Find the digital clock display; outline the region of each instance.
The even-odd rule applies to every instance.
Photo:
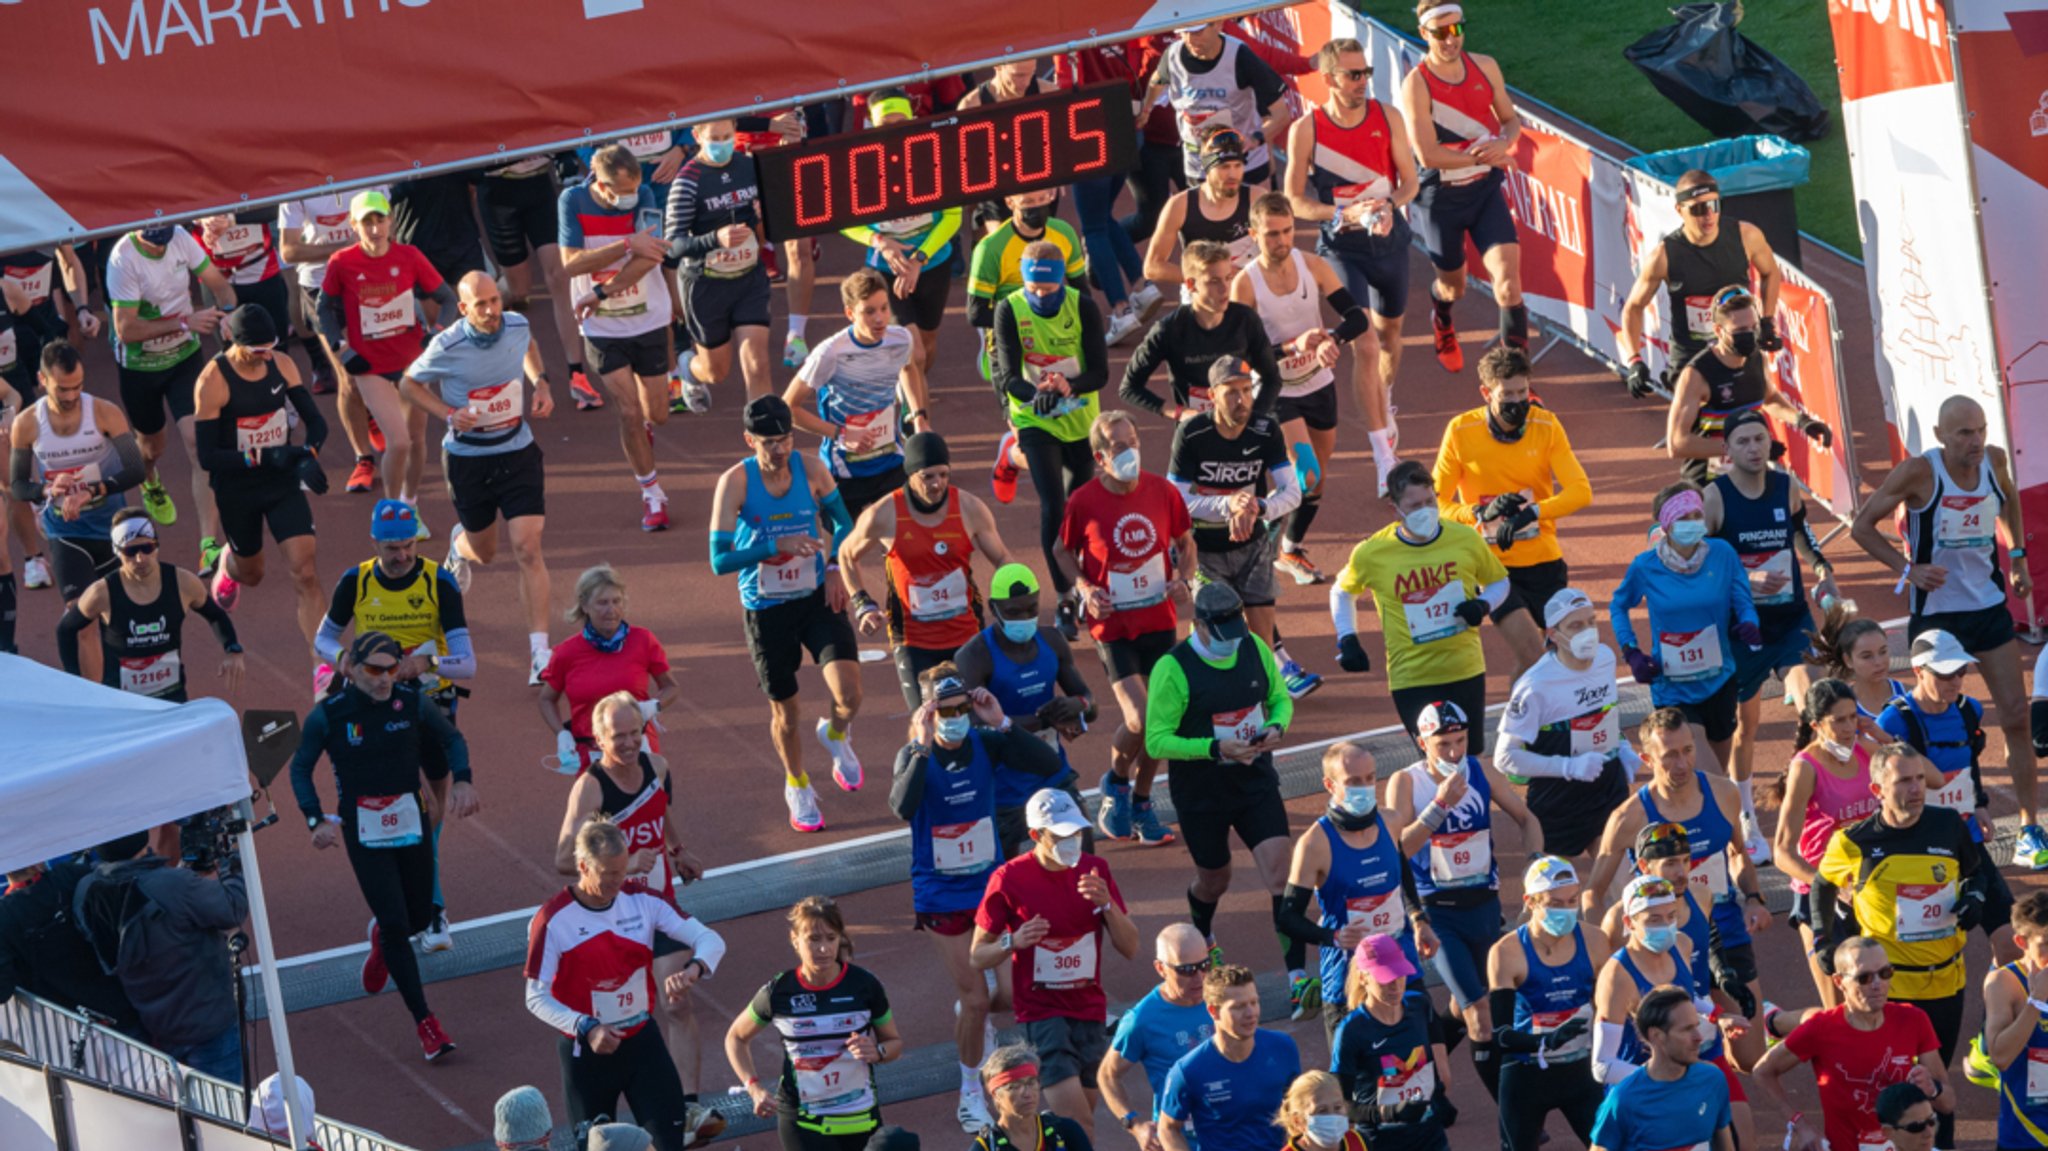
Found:
[[[1136,134],[1128,87],[1110,82],[802,142],[756,152],[763,224],[769,239],[779,241],[910,216],[1124,171],[1136,160]]]

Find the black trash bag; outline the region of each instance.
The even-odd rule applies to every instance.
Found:
[[[1763,132],[1800,143],[1820,139],[1827,133],[1829,113],[1798,73],[1739,33],[1740,3],[1733,0],[1726,3],[1687,3],[1671,11],[1678,22],[1647,35],[1624,49],[1624,56],[1645,74],[1655,88],[1703,127],[1723,138]]]

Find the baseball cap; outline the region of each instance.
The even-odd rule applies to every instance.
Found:
[[[1234,380],[1254,378],[1254,372],[1248,361],[1240,357],[1226,356],[1212,362],[1208,375],[1208,383],[1212,388],[1226,385]]]
[[[379,500],[373,509],[372,524],[372,538],[379,542],[389,542],[416,539],[418,532],[418,521],[416,512],[412,506],[401,500],[385,498]]]
[[[1546,629],[1557,627],[1572,612],[1581,608],[1589,608],[1593,606],[1589,597],[1579,589],[1567,587],[1554,594],[1544,607],[1544,624]]]
[[[372,190],[356,193],[350,203],[350,218],[353,222],[371,214],[391,215],[391,207],[388,199],[384,193]]]
[[[1353,951],[1352,962],[1362,968],[1376,983],[1389,984],[1416,974],[1416,968],[1407,958],[1396,938],[1385,933],[1366,936]]]
[[[1660,877],[1640,876],[1630,882],[1625,890],[1624,901],[1626,914],[1632,916],[1656,907],[1675,903],[1677,899],[1676,890],[1671,882]]]
[[[1424,738],[1446,731],[1468,729],[1467,716],[1455,702],[1445,700],[1432,703],[1424,707],[1415,720],[1417,738]]]
[[[1684,826],[1677,823],[1665,822],[1648,824],[1637,835],[1634,848],[1635,857],[1640,861],[1653,861],[1680,855],[1689,856],[1689,835]]]
[[[1090,826],[1086,818],[1074,801],[1065,791],[1045,787],[1033,794],[1027,804],[1027,827],[1032,830],[1049,830],[1060,836],[1078,834]]]
[[[1915,668],[1927,667],[1938,674],[1948,675],[1977,662],[1962,646],[1954,635],[1943,629],[1931,629],[1923,632],[1913,640],[1910,650],[1910,663]]]
[[[1019,594],[1036,593],[1040,591],[1040,584],[1034,572],[1025,564],[1012,562],[1003,565],[992,574],[990,588],[990,597],[997,600],[1008,599]]]
[[[1202,584],[1195,597],[1195,619],[1206,626],[1210,634],[1219,640],[1240,639],[1247,635],[1249,629],[1244,617],[1244,605],[1238,593],[1227,585],[1215,581]]]
[[[545,1148],[554,1126],[546,1097],[536,1088],[530,1085],[517,1087],[503,1094],[495,1103],[493,1135],[494,1141],[500,1149]]]
[[[742,412],[744,430],[750,434],[762,437],[776,437],[789,434],[793,431],[793,418],[788,404],[779,396],[771,394],[756,397],[747,403]]]
[[[1571,863],[1560,857],[1545,855],[1535,859],[1527,869],[1524,882],[1524,893],[1529,895],[1540,894],[1579,883],[1579,878]]]
[[[586,1151],[648,1151],[652,1146],[652,1136],[644,1129],[632,1124],[615,1122],[592,1127],[587,1134]]]

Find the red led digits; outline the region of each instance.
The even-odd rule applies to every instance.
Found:
[[[1045,111],[1032,111],[1017,117],[1012,126],[1012,148],[1015,166],[1015,177],[1021,181],[1033,181],[1043,179],[1051,175],[1053,167],[1049,113]],[[1038,166],[1034,171],[1027,166],[1033,155],[1026,143],[1026,126],[1036,123],[1037,146],[1035,150]]]
[[[1079,125],[1081,112],[1099,108],[1103,102],[1097,98],[1073,104],[1067,112],[1069,138],[1077,142],[1088,141],[1095,145],[1095,157],[1091,160],[1077,162],[1073,165],[1074,171],[1079,172],[1107,165],[1109,148],[1106,133],[1099,129],[1082,130]]]
[[[887,207],[888,193],[888,178],[886,148],[879,142],[857,146],[848,151],[847,160],[850,185],[850,211],[857,215],[881,210]],[[862,174],[860,170],[864,156],[871,155],[874,180],[874,200],[864,200],[861,190]]]
[[[834,214],[830,167],[832,158],[828,155],[813,155],[798,160],[791,169],[794,198],[794,215],[797,227],[808,227],[830,221]],[[807,210],[811,199],[807,194],[807,168],[814,169],[822,206],[813,211]]]
[[[958,133],[961,145],[961,193],[980,193],[995,187],[999,178],[999,169],[996,151],[996,129],[992,123],[984,122],[965,124]],[[977,158],[984,164],[986,179],[977,183],[970,175],[970,161]]]
[[[921,204],[940,198],[944,193],[941,134],[937,132],[924,132],[907,138],[903,143],[904,200],[908,204]],[[932,182],[929,192],[920,192],[916,183],[919,161],[913,150],[920,147],[929,148],[929,177]]]

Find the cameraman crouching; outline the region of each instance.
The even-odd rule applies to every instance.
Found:
[[[249,909],[244,882],[228,856],[228,874],[175,867],[161,856],[148,852],[148,832],[139,832],[98,846],[99,866],[79,882],[72,912],[104,970],[118,978],[135,1008],[151,1043],[187,1067],[237,1084],[243,1080],[241,1024],[234,991],[235,971],[226,934],[240,929]]]

